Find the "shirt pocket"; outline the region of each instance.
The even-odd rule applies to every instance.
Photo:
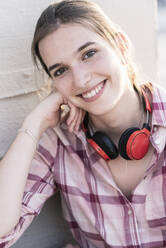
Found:
[[[145,213],[147,222],[150,228],[155,228],[159,227],[163,230],[166,230],[166,176],[165,172],[162,176],[159,172],[154,178],[153,176],[150,186],[149,193],[147,194],[145,206]],[[165,169],[165,166],[164,168],[161,169]]]

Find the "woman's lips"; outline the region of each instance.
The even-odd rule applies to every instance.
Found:
[[[107,80],[105,80],[103,81],[93,88],[92,90],[85,93],[81,94],[81,97],[84,101],[89,102],[95,101],[98,97],[100,97],[104,90],[105,85]]]

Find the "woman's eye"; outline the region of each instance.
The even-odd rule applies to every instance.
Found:
[[[97,51],[95,50],[92,50],[88,51],[88,52],[84,54],[83,59],[84,60],[85,58],[85,60],[95,55]]]
[[[55,78],[56,77],[63,75],[62,74],[68,69],[66,67],[62,67],[60,68],[53,73]]]

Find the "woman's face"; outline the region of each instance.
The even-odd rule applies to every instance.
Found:
[[[78,24],[65,24],[67,25],[62,25],[55,31],[48,35],[39,42],[39,47],[40,53],[45,63],[48,68],[53,79],[53,85],[64,97],[75,105],[95,115],[99,115],[111,110],[120,100],[125,92],[128,79],[125,67],[112,46],[98,34],[82,25]]]

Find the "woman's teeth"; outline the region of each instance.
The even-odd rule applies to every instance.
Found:
[[[91,91],[87,93],[83,94],[82,95],[83,98],[90,98],[94,96],[99,93],[103,86],[103,82],[102,85],[97,86],[96,88]]]

